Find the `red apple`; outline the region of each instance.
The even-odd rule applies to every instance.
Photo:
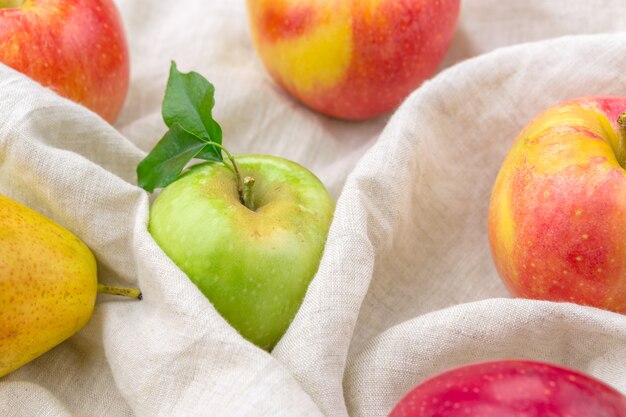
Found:
[[[626,225],[626,134],[622,134],[618,119],[626,109],[626,99],[613,97],[590,97],[569,101],[548,109],[531,122],[518,136],[506,158],[497,177],[490,201],[488,225],[492,253],[498,272],[509,289],[516,296],[537,299],[571,302],[626,313],[626,242],[623,237]]]
[[[504,360],[468,365],[453,369],[425,381],[414,388],[396,405],[389,417],[622,417],[626,416],[626,397],[602,382],[576,371],[546,363],[516,360]]]
[[[124,32],[118,11],[111,0],[0,0],[0,61],[34,79],[43,85],[51,88],[59,94],[82,104],[97,113],[109,122],[113,122],[121,109],[128,90],[129,78],[129,54]]]
[[[444,56],[451,42],[458,18],[460,0],[401,0],[339,1],[317,0],[247,0],[249,16],[254,43],[268,71],[278,84],[296,98],[312,108],[328,115],[346,119],[364,119],[392,110],[413,90],[434,73]]]

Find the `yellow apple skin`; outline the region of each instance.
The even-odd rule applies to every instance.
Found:
[[[253,41],[267,70],[279,85],[300,101],[319,112],[339,118],[353,120],[369,118],[392,110],[412,91],[435,72],[451,43],[459,13],[459,0],[247,0],[249,19]]]
[[[490,201],[488,224],[490,245],[498,272],[511,292],[518,297],[577,303],[626,314],[626,240],[622,237],[626,227],[626,183],[624,145],[617,120],[626,109],[626,99],[615,97],[587,97],[566,102],[545,111],[530,123],[518,136],[506,158],[497,177]]]
[[[0,194],[0,378],[54,347],[77,332],[86,324],[92,313],[96,299],[97,287],[96,263],[93,254],[82,241],[61,226],[32,210]]]

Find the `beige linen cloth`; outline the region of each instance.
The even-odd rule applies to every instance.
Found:
[[[583,95],[626,95],[626,33],[626,4],[621,0],[463,0],[459,27],[443,71],[412,94],[395,113],[364,123],[347,123],[320,116],[295,103],[271,81],[251,47],[244,1],[206,0],[118,0],[132,52],[132,86],[122,114],[113,128],[89,111],[59,97],[12,70],[0,65],[0,191],[58,221],[83,239],[97,255],[101,282],[140,286],[146,298],[139,303],[100,295],[92,320],[79,334],[0,381],[0,416],[294,416],[383,417],[410,387],[439,371],[470,362],[511,357],[550,361],[590,373],[626,393],[626,316],[574,305],[511,299],[498,279],[490,256],[486,233],[486,213],[490,190],[502,160],[517,132],[543,109],[562,100]],[[232,330],[181,271],[160,250],[146,230],[150,196],[136,186],[135,166],[166,130],[159,112],[171,58],[185,71],[197,70],[217,86],[216,117],[224,129],[224,143],[237,153],[254,152],[284,156],[311,168],[327,185],[338,202],[336,212],[320,268],[290,329],[271,355],[254,347]]]

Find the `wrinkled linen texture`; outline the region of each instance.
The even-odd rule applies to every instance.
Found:
[[[588,95],[626,95],[626,33],[626,4],[621,0],[525,0],[464,0],[457,33],[442,69],[391,114],[364,122],[342,122],[316,114],[293,101],[271,81],[252,48],[244,1],[194,0],[175,2],[148,0],[118,0],[131,49],[131,88],[123,111],[113,128],[91,112],[64,99],[6,67],[0,65],[0,192],[41,212],[80,236],[97,256],[100,282],[139,286],[146,297],[138,302],[100,295],[92,319],[80,333],[0,381],[0,416],[299,416],[384,417],[411,386],[444,369],[471,362],[503,358],[524,358],[549,361],[590,373],[626,393],[626,317],[593,308],[510,298],[497,276],[488,248],[486,221],[490,191],[501,162],[519,130],[543,109],[564,99]],[[198,70],[217,87],[215,116],[224,129],[224,142],[234,153],[268,153],[290,158],[312,169],[328,187],[338,204],[320,268],[291,327],[271,355],[251,345],[232,330],[188,279],[155,244],[146,229],[151,196],[136,186],[135,166],[166,130],[159,113],[171,58],[182,71]]]

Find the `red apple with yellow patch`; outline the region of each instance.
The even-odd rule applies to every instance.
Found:
[[[129,56],[125,35],[118,11],[111,0],[0,0],[0,61],[66,97],[84,105],[97,113],[109,122],[113,122],[121,109],[128,90],[129,78]]]
[[[300,101],[322,113],[344,119],[363,119],[384,113],[396,107],[407,95],[435,72],[451,43],[459,13],[459,0],[247,0],[249,16],[254,43],[268,71],[279,85]]]
[[[488,225],[491,249],[499,274],[514,295],[527,298],[571,302],[626,313],[626,240],[622,237],[626,227],[626,129],[623,114],[626,110],[626,98],[606,97],[591,97],[572,100],[548,109],[531,122],[518,136],[506,158],[497,177],[490,202]]]

